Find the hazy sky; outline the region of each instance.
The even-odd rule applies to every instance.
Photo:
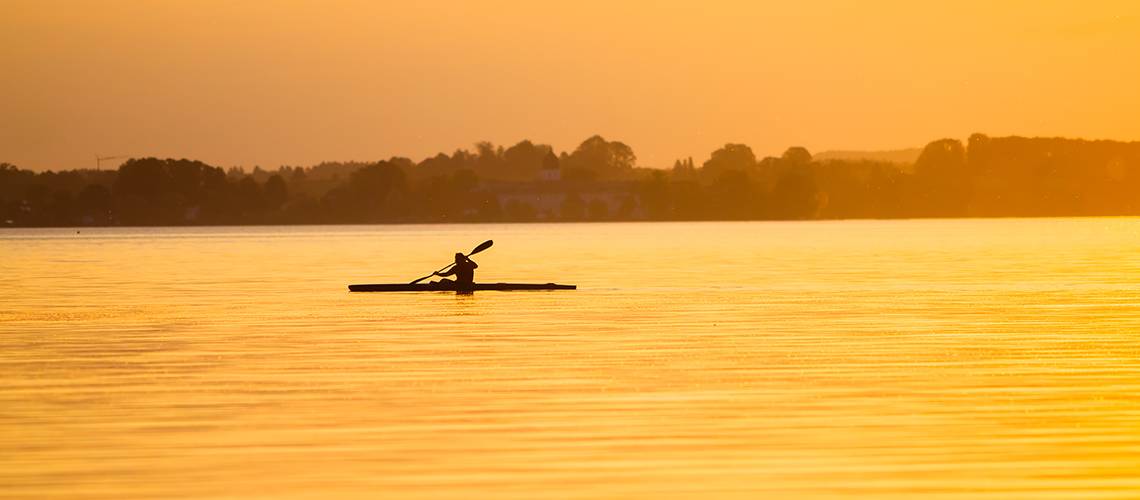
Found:
[[[526,138],[568,151],[593,133],[630,144],[644,166],[668,166],[677,157],[694,156],[698,163],[724,142],[744,142],[764,156],[798,144],[813,150],[917,147],[939,137],[965,137],[972,132],[1140,140],[1140,1],[780,1],[420,2],[348,1],[0,0],[0,161],[34,169],[93,167],[95,154],[195,158],[220,166],[310,165],[323,160],[375,160],[396,155],[420,158],[487,140],[507,146]]]

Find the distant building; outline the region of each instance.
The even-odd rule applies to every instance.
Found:
[[[201,211],[201,206],[192,206],[185,209],[183,215],[183,219],[188,222],[193,222],[197,221],[200,215]]]
[[[553,151],[548,151],[547,155],[544,157],[539,174],[539,180],[547,182],[555,182],[561,180],[561,172],[558,158],[554,155]]]
[[[535,220],[556,220],[577,219],[602,220],[615,218],[620,219],[637,219],[645,217],[645,210],[637,203],[635,182],[616,182],[594,183],[587,186],[567,184],[567,182],[541,180],[529,183],[487,183],[486,188],[494,194],[509,219],[519,219],[524,215]],[[576,216],[564,212],[572,203],[567,202],[570,197],[576,199],[583,213]]]

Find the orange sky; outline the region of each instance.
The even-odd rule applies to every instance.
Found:
[[[960,1],[950,8],[911,1],[700,2],[628,1],[523,2],[243,1],[0,0],[0,161],[37,169],[90,167],[96,154],[195,158],[220,166],[308,165],[324,160],[374,160],[400,154],[417,160],[485,140],[508,145],[525,138],[567,150],[594,133],[631,144],[644,166],[669,166],[676,157],[694,156],[699,162],[724,142],[745,142],[763,156],[797,144],[813,150],[918,147],[938,137],[966,137],[970,132],[1140,140],[1140,1]]]

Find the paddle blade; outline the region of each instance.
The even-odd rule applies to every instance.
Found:
[[[469,256],[476,254],[485,250],[489,248],[493,245],[493,240],[487,240],[473,249],[468,255]]]

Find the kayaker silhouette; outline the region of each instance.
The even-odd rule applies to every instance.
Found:
[[[406,284],[359,284],[349,285],[349,291],[356,292],[373,292],[454,291],[460,294],[470,294],[477,290],[569,290],[576,289],[576,285],[563,285],[552,283],[539,284],[531,283],[488,283],[478,284],[474,283],[474,270],[479,266],[468,257],[490,248],[493,244],[493,240],[487,240],[474,248],[468,255],[457,253],[453,262],[434,272]],[[427,284],[418,284],[434,276],[454,276],[455,280],[445,279]]]
[[[461,253],[456,253],[454,262],[429,275],[416,279],[409,284],[414,285],[426,279],[436,276],[456,276],[456,281],[449,280],[445,279],[438,282],[432,282],[433,285],[455,285],[461,287],[469,287],[474,285],[473,279],[474,269],[478,267],[476,263],[470,260],[468,257],[490,248],[493,244],[493,240],[487,240],[474,248],[469,254],[465,255]],[[444,271],[451,268],[451,270],[445,273]]]
[[[461,287],[466,286],[470,286],[474,284],[474,271],[479,265],[462,253],[456,253],[454,263],[447,271],[433,273],[434,276],[444,277],[449,276],[454,276],[455,280],[445,279],[441,279],[438,283],[442,285],[448,285],[453,284]]]

